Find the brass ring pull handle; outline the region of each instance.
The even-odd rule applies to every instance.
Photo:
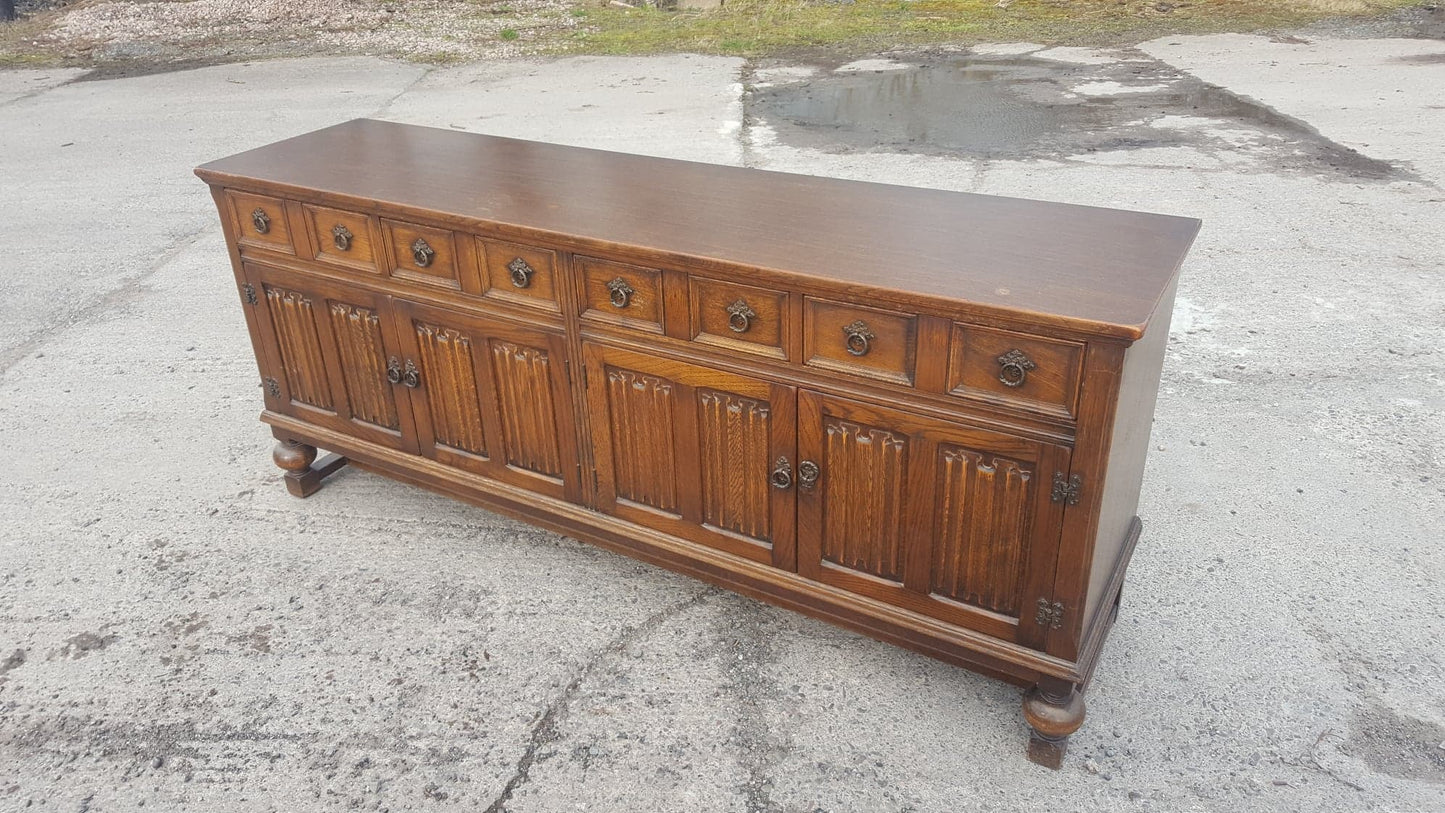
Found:
[[[610,301],[613,306],[620,309],[627,308],[635,291],[622,277],[617,277],[607,283]]]
[[[392,384],[397,384],[401,383],[403,375],[400,363],[395,357],[391,357],[388,362],[386,372],[386,380]]]
[[[846,348],[848,353],[855,356],[864,356],[871,350],[870,343],[876,336],[862,320],[857,320],[847,325],[842,328],[845,335]]]
[[[261,234],[265,234],[269,232],[271,219],[263,209],[258,207],[251,214],[251,220],[256,231]]]
[[[792,474],[792,469],[787,457],[779,457],[770,476],[770,482],[773,487],[780,490],[785,490],[791,487],[793,481]]]
[[[531,279],[535,271],[522,257],[516,257],[507,266],[512,284],[517,288],[524,289],[530,286]]]
[[[422,238],[418,238],[410,247],[415,264],[419,267],[425,268],[431,265],[436,254],[435,250]]]
[[[338,224],[332,228],[333,241],[336,248],[341,251],[349,251],[353,241],[354,235],[344,224]]]
[[[745,333],[750,329],[752,321],[758,315],[743,299],[739,299],[725,309],[729,315],[728,326],[734,333]]]
[[[816,486],[820,474],[820,470],[817,464],[810,460],[802,460],[798,467],[798,480],[799,488],[805,490],[810,490]]]
[[[1025,383],[1028,372],[1036,368],[1036,364],[1021,351],[1017,349],[1012,349],[1007,353],[998,357],[997,362],[1001,365],[998,377],[999,381],[1008,387],[1013,388],[1019,387]]]
[[[420,384],[420,376],[419,371],[413,361],[408,360],[405,366],[405,370],[402,376],[402,382],[406,387],[414,389],[418,388]]]

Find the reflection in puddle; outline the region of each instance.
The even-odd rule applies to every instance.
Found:
[[[894,145],[911,144],[972,153],[987,153],[1031,145],[1046,133],[1060,128],[1061,108],[1036,102],[1015,86],[1049,81],[1047,70],[1005,69],[983,63],[943,67],[914,67],[898,70],[838,74],[819,81],[760,91],[757,101],[770,117],[778,117],[797,126],[846,130],[873,143]]]

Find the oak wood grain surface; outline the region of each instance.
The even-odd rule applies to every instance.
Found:
[[[575,238],[788,272],[829,280],[876,286],[1086,324],[1108,335],[1138,339],[1199,229],[1198,219],[779,173],[632,155],[359,119],[211,162],[196,170],[205,181],[222,184],[240,179],[281,191],[310,189],[363,202],[373,200]]]

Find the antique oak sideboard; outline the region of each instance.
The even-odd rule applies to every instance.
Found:
[[[1125,571],[1141,530],[1136,511],[1178,271],[1200,224],[1194,219],[706,165],[358,119],[200,166],[218,206],[260,374],[265,410],[288,489],[304,498],[346,461],[1022,686],[1032,759],[1056,766],[1084,715],[1083,692],[1116,614]]]

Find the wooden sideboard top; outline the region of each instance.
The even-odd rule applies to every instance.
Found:
[[[364,206],[379,201],[454,219],[484,221],[526,232],[547,232],[584,246],[712,260],[991,307],[1080,330],[1129,339],[1139,339],[1201,226],[1197,219],[986,195],[853,181],[649,157],[363,119],[358,119],[208,163],[195,170],[204,181],[288,194],[318,192]]]

